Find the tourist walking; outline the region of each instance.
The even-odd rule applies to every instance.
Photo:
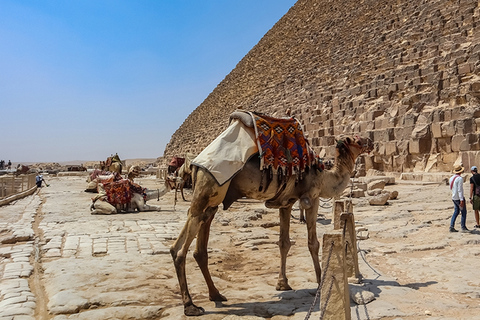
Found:
[[[454,212],[451,219],[450,226],[450,232],[458,232],[455,228],[455,224],[458,214],[461,213],[461,232],[469,232],[466,226],[466,219],[467,213],[464,195],[463,184],[463,179],[460,174],[464,172],[464,167],[460,165],[455,167],[453,171],[454,175],[449,179],[449,183],[452,194],[452,200],[454,204]]]
[[[472,206],[474,211],[476,223],[475,228],[480,228],[479,214],[480,206],[480,174],[478,174],[478,169],[476,166],[472,166],[471,169],[472,176],[470,179],[470,203],[472,203]]]

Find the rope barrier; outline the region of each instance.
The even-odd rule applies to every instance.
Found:
[[[310,317],[314,307],[315,306],[319,296],[325,280],[326,274],[326,270],[327,272],[330,263],[331,255],[332,255],[334,246],[334,242],[332,242],[331,245],[328,256],[326,265],[324,269],[323,270],[320,283],[317,288],[316,294],[312,303],[308,311],[304,320],[308,320]]]
[[[326,310],[326,308],[328,304],[329,300],[331,296],[331,293],[334,281],[335,281],[335,276],[332,276],[332,278],[330,284],[329,289],[327,293],[327,298],[323,307],[321,310],[319,319],[322,320]]]

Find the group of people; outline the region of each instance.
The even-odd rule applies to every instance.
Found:
[[[450,223],[450,232],[459,232],[455,228],[455,223],[459,214],[461,214],[461,218],[460,222],[461,228],[461,232],[471,232],[466,226],[466,220],[467,212],[463,186],[464,181],[461,175],[464,171],[464,167],[460,165],[455,167],[453,171],[454,175],[449,180],[450,189],[452,193],[452,200],[454,204],[454,211]],[[480,175],[476,166],[472,166],[471,169],[472,176],[470,179],[470,187],[469,200],[472,205],[475,215],[476,224],[473,228],[480,228],[479,214],[480,206]]]
[[[9,170],[11,169],[11,165],[12,165],[11,161],[9,160],[7,164],[6,164],[4,160],[0,160],[0,170],[5,170],[5,169]]]

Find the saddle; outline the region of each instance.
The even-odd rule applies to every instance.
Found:
[[[107,202],[113,205],[122,204],[126,204],[130,203],[131,199],[132,199],[133,193],[138,193],[143,195],[144,199],[146,199],[146,195],[145,190],[147,190],[139,185],[134,183],[127,179],[123,179],[123,180],[111,182],[103,184],[106,195]]]

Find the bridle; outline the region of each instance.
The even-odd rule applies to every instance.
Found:
[[[165,180],[165,181],[168,185],[171,191],[172,190],[176,188],[176,180],[172,180],[168,178],[170,177],[167,177]]]
[[[352,139],[354,139],[354,143],[346,143],[345,140],[337,140],[337,148],[343,146],[345,150],[349,156],[353,164],[354,162],[355,164],[355,158],[351,149],[350,151],[351,146],[360,150],[360,154],[368,150],[368,144],[367,140],[363,143],[359,143],[363,140],[358,136],[357,135]]]

